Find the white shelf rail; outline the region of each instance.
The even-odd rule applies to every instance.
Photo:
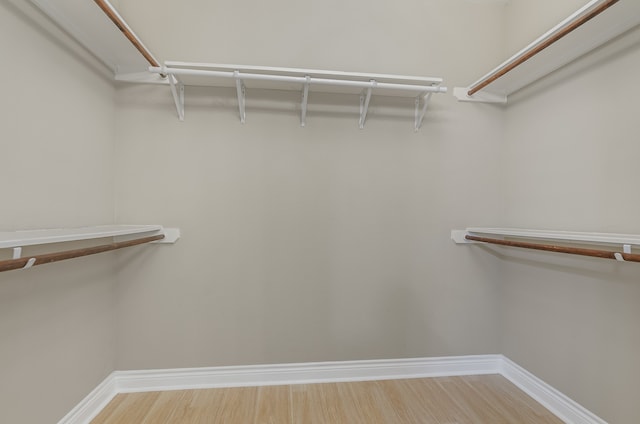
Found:
[[[65,229],[9,231],[0,232],[0,249],[12,249],[12,259],[0,260],[0,272],[17,269],[28,269],[32,266],[85,256],[146,243],[174,243],[180,238],[180,230],[176,228],[164,228],[158,225],[108,225]],[[22,253],[22,247],[89,240],[105,239],[111,238],[112,242],[104,245],[24,257]]]
[[[443,80],[439,78],[343,72],[294,68],[283,68],[237,65],[176,62],[167,62],[162,66],[148,68],[151,73],[170,76],[168,79],[180,121],[184,119],[184,86],[236,86],[240,119],[243,124],[246,118],[246,94],[248,81],[252,84],[251,88],[270,89],[301,90],[301,125],[305,127],[310,93],[314,88],[320,87],[319,91],[350,94],[357,93],[360,97],[360,111],[359,128],[364,127],[372,95],[412,97],[415,104],[415,115],[414,128],[417,132],[422,124],[433,93],[447,93],[447,88],[442,85]],[[119,80],[126,80],[126,76],[121,76]]]
[[[512,247],[516,247],[555,252],[612,259],[623,261],[640,262],[640,254],[634,254],[631,250],[640,246],[640,235],[605,233],[579,232],[537,230],[525,229],[500,228],[473,227],[463,230],[452,230],[451,237],[455,243],[460,244],[486,243]],[[574,245],[591,245],[616,249],[621,249],[621,251],[596,249],[578,247]],[[560,244],[547,244],[551,242]]]

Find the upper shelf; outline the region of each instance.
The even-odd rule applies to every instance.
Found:
[[[179,236],[179,230],[175,229],[166,229],[159,225],[106,225],[100,226],[60,229],[9,231],[0,232],[0,248],[10,248],[57,243],[113,237],[121,237],[139,235],[148,235],[165,234],[165,239],[158,242],[165,243],[172,243],[176,241]]]
[[[184,120],[184,86],[202,86],[235,87],[237,91],[240,118],[241,122],[245,123],[245,97],[247,89],[264,89],[300,91],[302,95],[301,108],[301,125],[305,126],[307,107],[310,92],[323,92],[345,94],[355,94],[360,96],[360,128],[363,128],[372,95],[409,97],[415,104],[415,130],[420,129],[432,93],[446,93],[448,88],[441,86],[443,79],[437,78],[369,73],[360,73],[307,69],[238,65],[178,62],[166,62],[164,66],[148,68],[153,74],[166,75],[166,84],[170,84],[179,119]],[[137,75],[119,75],[118,80],[141,82],[145,80]]]
[[[640,0],[593,0],[503,63],[469,86],[454,88],[454,94],[459,100],[495,103],[506,103],[508,96],[537,80],[569,63],[637,25],[640,24]]]
[[[199,86],[236,87],[236,79],[241,79],[247,88],[293,90],[298,90],[301,84],[308,82],[305,78],[309,77],[309,83],[315,91],[321,91],[335,93],[360,94],[364,88],[373,87],[377,93],[382,95],[412,97],[423,95],[427,92],[446,92],[446,88],[440,86],[443,82],[442,78],[438,78],[367,73],[292,68],[221,64],[175,62],[167,61],[164,67],[153,68],[151,72],[175,75],[179,77],[180,81],[187,86]]]

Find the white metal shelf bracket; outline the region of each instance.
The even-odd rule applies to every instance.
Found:
[[[429,92],[421,96],[418,96],[415,101],[415,131],[417,132],[421,127],[433,92]]]
[[[245,111],[245,93],[246,91],[244,81],[240,77],[239,71],[235,70],[234,74],[236,82],[236,86],[238,99],[239,110],[241,123],[245,123],[246,114]]]
[[[169,75],[168,78],[170,85],[171,92],[174,100],[178,115],[180,121],[184,121],[184,85],[178,78],[173,75]]]
[[[364,89],[360,97],[360,113],[359,128],[363,130],[366,119],[373,88],[377,85],[375,80],[371,80],[372,86],[366,89],[366,95]]]
[[[306,80],[303,86],[302,100],[301,107],[301,126],[305,128],[306,122],[306,118],[308,101],[308,97],[310,81],[311,80],[310,76],[306,76],[305,78]]]

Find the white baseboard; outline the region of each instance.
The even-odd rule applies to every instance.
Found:
[[[117,393],[230,387],[320,383],[449,376],[492,374],[501,374],[567,423],[572,424],[605,424],[607,423],[541,380],[531,374],[502,355],[474,355],[474,356],[332,362],[217,367],[185,369],[127,371],[115,371],[64,418],[57,424],[88,424]]]
[[[89,424],[92,419],[109,403],[118,392],[114,373],[112,373],[102,382],[75,407],[58,422],[58,424]]]
[[[477,356],[383,360],[348,361],[292,364],[262,365],[160,370],[115,372],[118,393],[129,392],[175,390],[201,388],[277,385],[376,380],[461,375],[470,375],[499,373],[501,360],[500,355],[483,355]]]
[[[503,356],[502,361],[502,368],[500,373],[506,378],[561,419],[567,423],[576,424],[607,424],[606,422],[557,390],[507,358]]]

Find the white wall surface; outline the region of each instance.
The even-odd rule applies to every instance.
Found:
[[[129,369],[450,355],[497,352],[497,262],[480,252],[459,249],[449,239],[450,230],[473,222],[489,225],[501,222],[503,211],[499,159],[502,147],[502,113],[498,107],[460,105],[449,95],[435,95],[421,132],[413,133],[413,101],[387,101],[374,97],[365,130],[358,130],[358,97],[311,95],[306,129],[299,126],[299,93],[270,93],[248,90],[247,124],[238,122],[235,90],[186,88],[186,121],[178,122],[168,88],[121,86],[117,95],[117,206],[119,222],[157,222],[182,228],[183,238],[170,249],[132,260],[123,252],[118,295],[118,368]],[[158,14],[149,20],[149,2],[121,2],[123,15],[163,60],[189,60],[442,76],[448,85],[463,84],[501,55],[502,5],[483,6],[463,1],[409,1],[400,8],[387,3],[353,2],[195,2],[188,7],[170,1],[152,7]],[[484,55],[467,46],[497,46]]]
[[[69,42],[67,37],[38,13],[27,1],[2,0],[0,4],[0,38],[2,94],[0,105],[0,190],[2,197],[0,212],[0,230],[6,230],[78,226],[113,222],[114,197],[113,189],[114,89],[93,59]],[[114,255],[98,256],[36,267],[27,271],[11,271],[0,274],[0,423],[37,424],[57,422],[115,368],[113,272]],[[3,251],[1,259],[6,259],[9,253]]]
[[[513,227],[640,234],[640,225],[637,218],[640,202],[635,183],[640,177],[636,161],[640,155],[636,98],[640,93],[636,70],[640,69],[640,27],[619,39],[511,97],[506,116],[505,166],[507,178],[506,193],[507,214],[505,224]],[[504,354],[611,423],[640,423],[636,394],[640,392],[640,368],[636,360],[640,354],[640,267],[606,260],[577,258],[552,254],[495,250],[501,253],[504,266],[502,333]]]

